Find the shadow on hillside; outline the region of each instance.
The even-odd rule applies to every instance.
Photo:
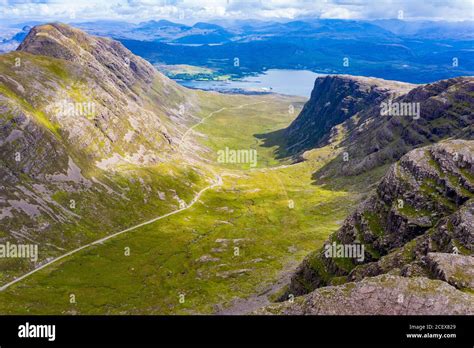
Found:
[[[289,157],[289,155],[286,149],[286,139],[285,134],[286,128],[284,128],[279,130],[270,132],[269,133],[253,134],[253,136],[260,140],[264,142],[260,145],[263,147],[267,147],[269,148],[277,146],[275,153],[275,158],[279,160]]]
[[[379,181],[388,168],[388,165],[383,165],[361,173],[356,175],[348,175],[346,166],[351,166],[343,161],[342,154],[340,154],[331,159],[323,157],[320,160],[327,161],[313,172],[311,176],[312,185],[320,186],[325,189],[333,191],[345,191],[355,193],[362,193],[370,191]],[[292,159],[292,163],[296,163],[305,160],[300,156],[306,151],[312,149],[318,149],[318,147],[304,144],[296,152],[288,151],[286,136],[286,127],[278,130],[266,133],[254,134],[252,135],[263,142],[260,146],[269,148],[276,147],[275,152],[275,158],[278,160]]]
[[[311,177],[313,185],[318,185],[325,189],[333,191],[344,191],[353,193],[366,194],[375,188],[389,168],[391,163],[384,164],[358,174],[348,174],[343,165],[341,165],[342,160],[342,156],[338,155],[313,173]]]

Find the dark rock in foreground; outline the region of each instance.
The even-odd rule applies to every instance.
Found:
[[[274,304],[258,310],[253,314],[306,315],[447,315],[474,315],[474,296],[460,291],[445,282],[421,277],[409,278],[391,275],[382,275],[377,277],[367,278],[360,282],[353,282],[338,286],[331,286],[318,289],[307,295],[295,299],[293,303],[289,302]]]
[[[440,253],[429,253],[426,258],[427,265],[429,266],[431,273],[441,280],[445,281],[459,289],[468,288],[474,290],[474,257],[468,256]]]

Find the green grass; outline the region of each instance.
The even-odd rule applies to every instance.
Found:
[[[264,172],[248,173],[239,177],[226,176],[224,186],[218,190],[206,192],[198,204],[186,211],[88,249],[41,271],[0,294],[0,313],[102,313],[129,314],[212,313],[218,303],[228,304],[233,298],[249,296],[264,283],[271,283],[289,261],[299,261],[310,251],[320,247],[329,234],[338,228],[337,221],[342,219],[348,213],[346,209],[348,200],[344,192],[329,191],[310,184],[309,172],[305,172],[304,165],[299,168],[288,168],[278,174],[287,191],[283,191],[277,179],[270,177]],[[220,259],[215,262],[201,263],[196,260],[205,255]],[[70,293],[75,293],[77,304],[68,303]],[[239,242],[218,243],[218,239],[243,240]],[[295,200],[294,209],[288,208],[288,197]],[[232,275],[232,271],[249,270],[241,275]],[[131,256],[124,256],[125,247],[130,247]],[[185,294],[185,303],[179,303],[179,294]],[[240,248],[238,257],[234,255],[236,245]],[[289,251],[292,246],[298,250],[293,253]]]
[[[367,218],[369,229],[370,229],[372,233],[379,237],[383,235],[384,233],[383,227],[381,225],[379,217],[374,213],[365,211],[363,215],[366,220]]]
[[[201,142],[210,151],[204,155],[212,161],[217,162],[217,152],[226,148],[237,150],[244,150],[253,149],[257,151],[257,168],[263,168],[283,164],[276,157],[276,150],[285,144],[281,142],[267,146],[259,135],[270,133],[287,127],[300,111],[304,99],[300,98],[280,96],[238,97],[234,97],[234,107],[229,107],[207,119],[194,130],[205,135]],[[229,163],[222,166],[233,169],[249,169],[250,165]],[[290,105],[294,106],[294,113],[289,112]],[[215,105],[212,110],[220,109]]]
[[[436,182],[432,179],[424,179],[422,185],[420,186],[421,192],[429,197],[433,200],[437,202],[451,212],[456,210],[456,204],[452,201],[442,195],[437,189],[444,189],[438,186]]]
[[[75,237],[76,242],[86,242],[177,208],[176,203],[169,200],[169,189],[173,188],[179,196],[189,201],[199,187],[205,186],[204,180],[197,172],[209,173],[210,166],[224,177],[224,186],[207,191],[192,208],[81,251],[40,271],[0,293],[0,313],[69,314],[166,314],[213,313],[218,305],[229,306],[233,299],[250,296],[276,281],[281,271],[299,262],[310,252],[319,248],[329,235],[337,229],[360,197],[344,190],[315,185],[312,178],[313,171],[323,165],[324,161],[310,161],[284,168],[270,170],[265,168],[282,164],[275,156],[278,144],[266,148],[256,136],[286,127],[297,114],[288,114],[288,104],[299,102],[285,97],[266,96],[262,97],[224,96],[215,94],[201,104],[200,118],[212,112],[226,106],[225,112],[219,113],[197,126],[192,138],[212,150],[203,154],[210,160],[209,164],[195,164],[202,169],[179,170],[183,165],[183,159],[178,158],[174,168],[168,164],[155,168],[122,168],[114,175],[100,178],[114,189],[126,188],[127,196],[130,200],[111,200],[109,195],[84,196],[76,197],[60,190],[53,198],[61,205],[67,205],[71,197],[88,205],[79,204],[77,213],[84,216],[80,224],[64,226],[57,240]],[[215,163],[212,152],[226,146],[239,149],[256,148],[259,155],[259,168],[253,170],[243,167]],[[144,188],[136,182],[143,177],[155,195],[152,199],[144,193]],[[156,196],[157,191],[167,191],[167,203],[160,202]],[[234,108],[240,105],[262,101],[253,107]],[[71,304],[68,297],[75,294],[76,304]],[[92,169],[84,174],[89,177],[96,174]],[[202,262],[198,260],[205,257],[216,261]],[[185,294],[184,303],[179,302],[181,294]],[[239,256],[235,255],[235,246],[239,248]],[[125,255],[126,248],[130,248],[130,256]],[[149,199],[147,204],[142,203],[145,196]],[[187,184],[192,183],[192,191]]]
[[[209,184],[207,180],[212,175],[203,171],[201,176],[196,175],[194,168],[180,164],[170,162],[165,164],[144,168],[128,168],[114,174],[106,175],[94,172],[94,177],[108,187],[97,185],[91,190],[72,192],[62,190],[54,192],[55,186],[51,185],[52,194],[51,198],[59,205],[52,208],[55,215],[69,218],[66,222],[61,223],[43,218],[45,223],[50,227],[34,238],[40,245],[40,260],[50,257],[56,257],[70,250],[126,228],[174,210],[178,209],[178,201],[173,198],[175,194],[188,203],[198,191]],[[26,271],[27,267],[23,259],[16,259],[12,262],[0,258],[0,282],[5,283]],[[28,220],[22,215],[17,215],[16,219],[9,220],[9,229],[20,230],[22,226],[29,227]],[[33,190],[28,181],[22,180],[22,185],[29,189]],[[74,200],[75,208],[70,208],[71,200]],[[66,211],[75,215],[67,215]]]
[[[416,209],[410,205],[406,203],[405,203],[402,208],[398,208],[398,206],[396,209],[405,216],[411,218],[429,217],[431,220],[431,212],[425,209]],[[392,203],[396,206],[397,206],[397,202]]]

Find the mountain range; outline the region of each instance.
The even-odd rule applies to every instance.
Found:
[[[473,40],[473,22],[444,22],[389,20],[363,21],[328,19],[304,19],[287,22],[266,21],[222,21],[217,24],[198,22],[191,26],[164,20],[153,20],[136,24],[124,22],[107,21],[83,22],[74,25],[92,34],[111,37],[120,41],[134,53],[155,64],[185,64],[212,68],[224,75],[230,74],[237,77],[260,73],[268,69],[307,69],[316,72],[370,76],[413,83],[425,83],[458,76],[472,75],[474,71],[471,55]],[[12,50],[26,34],[27,30],[19,26],[17,36],[3,38],[3,51]],[[241,61],[237,69],[233,64],[236,57]]]

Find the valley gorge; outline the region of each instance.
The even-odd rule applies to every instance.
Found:
[[[474,76],[455,77],[423,85],[351,75],[328,75],[317,78],[310,99],[276,94],[238,95],[188,89],[162,75],[155,67],[112,39],[93,36],[66,24],[52,23],[33,27],[16,51],[0,55],[0,243],[39,245],[38,260],[0,258],[0,312],[8,314],[210,314],[236,308],[231,314],[312,315],[474,314]],[[326,257],[326,246],[334,244],[363,246],[363,257]],[[382,114],[382,107],[387,104],[414,106],[408,114]],[[223,150],[243,154],[239,161],[218,159]],[[265,300],[252,302],[257,293]],[[246,299],[251,305],[235,306]],[[73,293],[78,303],[68,301]]]

